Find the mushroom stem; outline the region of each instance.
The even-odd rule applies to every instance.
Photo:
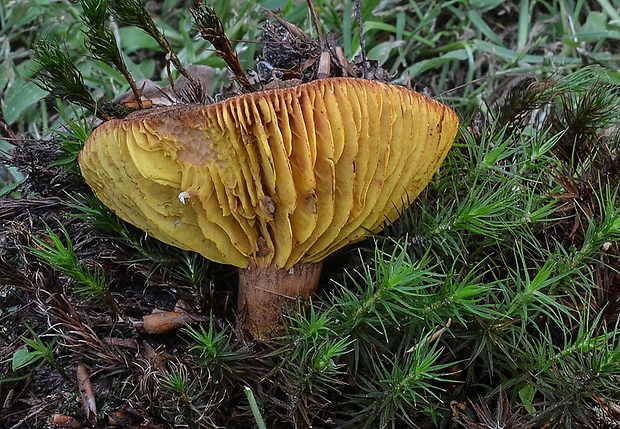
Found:
[[[262,267],[252,266],[239,270],[239,283],[237,307],[239,326],[250,333],[257,339],[265,339],[272,335],[280,326],[279,320],[284,306],[294,304],[297,298],[305,300],[309,299],[317,288],[322,268],[322,261],[317,263],[299,263],[289,270],[275,267]]]

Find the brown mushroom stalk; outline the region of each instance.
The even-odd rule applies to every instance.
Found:
[[[283,307],[291,307],[298,299],[308,300],[316,290],[318,285],[323,263],[316,262],[314,263],[299,263],[287,270],[276,267],[260,267],[254,266],[239,270],[239,284],[237,305],[239,321],[247,329],[255,335],[261,336],[277,330]]]
[[[125,119],[108,121],[94,131],[85,144],[79,160],[83,176],[99,198],[120,217],[166,243],[202,254],[207,259],[240,267],[238,309],[240,325],[257,337],[266,337],[277,327],[282,307],[298,297],[306,299],[315,291],[323,260],[333,252],[382,229],[402,211],[406,201],[412,201],[428,183],[450,149],[458,128],[457,114],[443,104],[405,88],[373,81],[349,78],[327,78],[292,87],[244,94],[210,105],[182,105],[140,113]]]

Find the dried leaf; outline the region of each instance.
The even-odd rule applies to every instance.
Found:
[[[85,364],[80,364],[77,368],[77,379],[84,411],[89,421],[93,426],[97,426],[97,410],[95,398],[88,370]]]
[[[208,317],[191,314],[183,312],[169,311],[171,312],[159,312],[147,315],[143,317],[143,328],[147,333],[154,334],[159,334],[166,333],[184,326],[189,323],[201,321],[209,321]]]
[[[61,414],[55,413],[50,419],[50,424],[55,427],[59,428],[68,429],[81,429],[82,427],[81,423],[73,417]]]

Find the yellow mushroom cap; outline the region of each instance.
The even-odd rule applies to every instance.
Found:
[[[199,253],[211,260],[244,268],[249,266],[290,268],[299,262],[318,262],[336,250],[380,230],[423,190],[441,164],[453,142],[459,125],[456,114],[443,104],[403,87],[354,78],[329,78],[291,87],[241,95],[210,105],[183,105],[145,111],[125,119],[111,120],[98,127],[87,140],[79,158],[82,174],[99,199],[117,215],[163,242]]]

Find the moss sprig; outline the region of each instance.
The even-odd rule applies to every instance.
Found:
[[[107,13],[106,0],[81,0],[83,12],[82,19],[86,26],[85,33],[87,37],[86,47],[95,58],[109,64],[113,64],[122,74],[129,84],[139,108],[142,108],[141,94],[136,84],[135,80],[129,71],[118,46],[114,34],[107,24]]]
[[[63,49],[57,40],[49,39],[51,40],[42,40],[35,45],[33,58],[35,62],[39,64],[41,69],[36,76],[34,82],[55,97],[83,107],[94,113],[101,119],[108,120],[108,115],[100,109],[84,83],[83,77],[70,57],[67,49]]]
[[[194,83],[195,79],[187,70],[180,60],[167,39],[158,28],[140,0],[108,0],[107,5],[109,9],[118,22],[130,26],[134,26],[143,30],[152,37],[166,54],[166,60],[171,62],[180,73],[191,82]]]
[[[106,302],[113,308],[117,308],[115,302],[110,292],[110,285],[106,277],[104,270],[98,265],[88,268],[81,263],[75,253],[72,241],[67,231],[64,227],[60,227],[64,240],[52,230],[50,226],[46,225],[47,236],[43,237],[32,236],[33,245],[28,249],[30,253],[62,274],[76,281],[75,292],[89,299]]]
[[[190,9],[196,27],[201,37],[211,43],[215,49],[217,56],[223,59],[244,91],[249,92],[257,91],[249,81],[229,40],[224,31],[223,25],[213,8],[205,4],[200,0],[193,3]]]

